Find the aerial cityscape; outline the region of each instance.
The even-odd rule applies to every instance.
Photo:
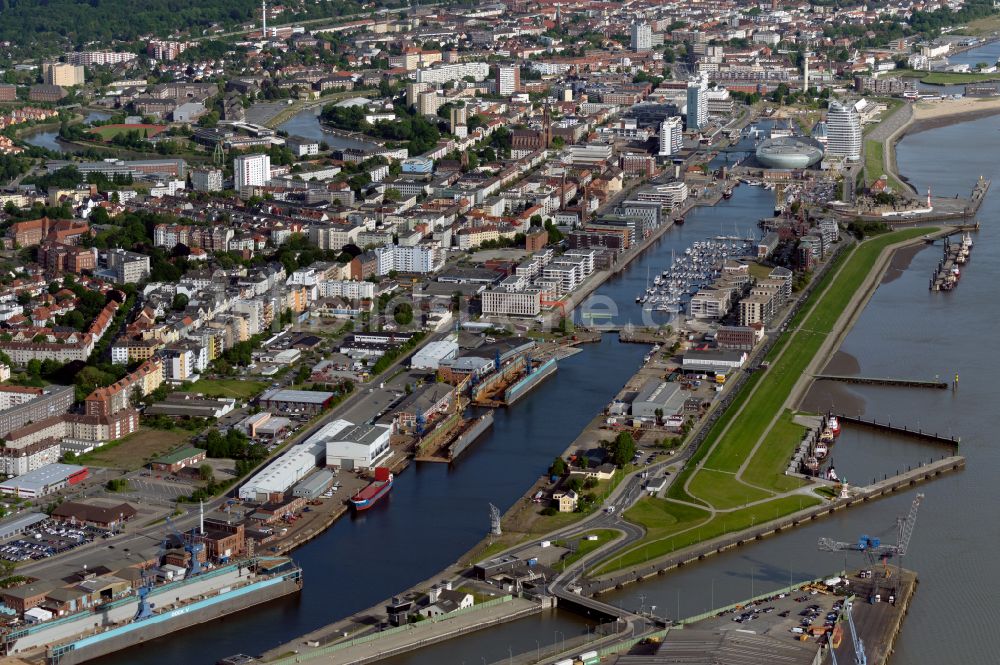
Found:
[[[13,665],[362,665],[934,664],[990,662],[991,596],[1000,578],[980,561],[1000,544],[991,511],[1000,359],[983,336],[996,328],[1000,160],[1000,4],[996,0],[608,2],[594,0],[226,2],[13,0],[0,7],[0,662]]]

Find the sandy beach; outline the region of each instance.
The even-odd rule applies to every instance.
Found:
[[[965,121],[1000,113],[1000,97],[988,97],[986,98],[972,98],[950,99],[939,101],[921,101],[913,104],[914,123],[915,127],[911,126],[907,131],[920,131],[943,125],[959,119],[955,116],[962,116],[961,121]]]

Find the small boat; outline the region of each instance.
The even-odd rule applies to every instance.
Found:
[[[835,437],[840,435],[841,427],[839,423],[839,418],[832,415],[828,417],[827,428],[832,432]]]
[[[352,497],[350,501],[356,511],[362,511],[370,508],[387,495],[391,491],[393,484],[393,474],[385,467],[376,467],[375,472],[375,480]]]
[[[816,474],[819,469],[819,460],[814,456],[809,456],[804,463],[805,468],[812,474]]]
[[[723,199],[727,200],[732,198],[733,194],[733,190],[728,188],[722,193]]]
[[[829,449],[826,444],[821,441],[821,442],[817,444],[814,450],[814,454],[817,460],[822,460],[828,455]]]
[[[820,436],[819,441],[823,443],[831,443],[834,441],[835,435],[832,430],[828,427],[823,430]]]
[[[674,220],[674,224],[679,225],[683,225],[686,219],[682,216]]]

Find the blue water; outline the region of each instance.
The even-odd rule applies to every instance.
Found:
[[[58,130],[47,130],[24,134],[23,139],[26,143],[55,151],[62,151],[66,149],[58,140]],[[84,119],[84,124],[88,124],[97,120],[105,120],[111,117],[111,113],[96,111],[89,111]]]

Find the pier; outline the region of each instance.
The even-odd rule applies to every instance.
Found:
[[[947,389],[950,385],[946,382],[938,380],[900,379],[884,377],[849,376],[845,375],[818,374],[813,376],[816,380],[821,380],[834,381],[854,384],[865,385],[920,388],[941,389]]]
[[[946,436],[936,432],[926,432],[919,428],[913,429],[905,425],[894,425],[890,422],[880,423],[873,418],[869,420],[858,416],[854,417],[850,416],[840,415],[838,417],[842,423],[868,427],[882,431],[914,438],[930,442],[957,448],[961,441],[960,437],[950,435]]]

